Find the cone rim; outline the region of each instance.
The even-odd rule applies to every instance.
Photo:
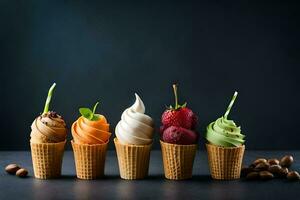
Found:
[[[152,146],[153,142],[153,141],[149,144],[142,145],[130,144],[123,144],[119,142],[117,137],[114,138],[114,143],[117,144],[125,146],[134,147],[145,147]]]
[[[65,140],[61,142],[45,143],[38,143],[29,141],[31,142],[29,143],[35,145],[35,144],[38,145],[42,145],[40,144],[47,145],[54,145],[65,144],[67,140]]]
[[[183,145],[179,144],[168,143],[161,140],[160,139],[160,143],[163,145],[174,146],[181,147],[185,147],[190,146],[190,147],[194,146],[198,146],[197,142],[196,144]]]
[[[240,146],[234,147],[226,147],[215,145],[210,143],[206,143],[207,148],[208,147],[212,147],[221,149],[226,150],[232,150],[236,149],[245,148],[245,145],[244,144]]]
[[[75,142],[74,141],[72,138],[71,143],[73,145],[88,146],[88,147],[95,146],[103,146],[108,144],[109,143],[109,139],[106,143],[98,144],[79,144]]]

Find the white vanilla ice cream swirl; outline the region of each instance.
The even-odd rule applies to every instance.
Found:
[[[154,124],[152,118],[145,114],[145,107],[143,102],[139,96],[135,93],[136,100],[134,104],[130,107],[125,110],[122,114],[121,119],[117,125],[115,130],[117,138],[118,138],[119,142],[123,144],[144,145],[152,143],[153,137],[154,128]]]

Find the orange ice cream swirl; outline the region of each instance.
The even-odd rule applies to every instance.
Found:
[[[106,119],[103,115],[99,115],[99,119],[96,121],[92,121],[82,116],[78,118],[78,120],[73,123],[72,128],[72,135],[75,143],[80,144],[100,144],[107,143],[111,135],[109,131],[109,124],[108,124]]]

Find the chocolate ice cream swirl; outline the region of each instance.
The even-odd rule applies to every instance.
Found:
[[[31,132],[31,140],[29,140],[33,143],[53,143],[62,142],[66,140],[67,130],[65,121],[63,120],[61,116],[54,112],[50,111],[46,113],[41,115],[35,119],[31,126],[32,131]]]

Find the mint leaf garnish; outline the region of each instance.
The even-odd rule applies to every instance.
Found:
[[[80,108],[79,111],[83,117],[84,117],[91,120],[93,116],[93,112],[88,108]]]
[[[93,108],[93,112],[90,108],[79,108],[79,111],[82,116],[92,121],[96,121],[99,120],[100,116],[99,114],[95,114],[95,112],[99,103],[98,101],[94,106]]]

